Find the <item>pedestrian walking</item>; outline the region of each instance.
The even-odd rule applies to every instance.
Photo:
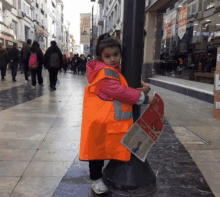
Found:
[[[108,190],[102,179],[102,168],[104,165],[104,160],[118,160],[126,162],[130,160],[131,152],[120,143],[121,139],[133,123],[132,114],[132,105],[137,104],[151,104],[156,102],[156,98],[153,96],[144,95],[150,91],[150,86],[141,81],[142,88],[135,89],[128,87],[127,81],[121,73],[120,63],[122,51],[120,43],[116,40],[110,37],[107,33],[100,36],[97,42],[96,51],[97,59],[91,61],[87,63],[87,76],[89,84],[85,87],[83,109],[82,127],[81,134],[80,152],[79,159],[83,161],[89,161],[90,180],[92,180],[91,187],[96,194],[106,193]]]
[[[20,53],[21,55],[22,64],[24,72],[25,79],[25,83],[28,83],[29,79],[28,80],[29,74],[29,60],[25,59],[27,58],[27,54],[30,50],[32,46],[31,45],[32,42],[29,38],[27,41],[27,44],[24,45]]]
[[[73,74],[78,74],[79,73],[79,69],[78,71],[79,67],[78,65],[79,63],[79,59],[78,54],[75,54],[73,58],[72,59],[72,64]]]
[[[61,51],[58,47],[56,41],[51,41],[51,45],[47,50],[44,56],[44,65],[47,70],[48,68],[50,81],[50,86],[51,90],[56,90],[56,86],[57,80],[58,71],[61,65],[62,65],[63,59]]]
[[[62,67],[65,73],[66,73],[68,66],[68,59],[65,54],[64,56],[63,54],[63,60]]]
[[[84,54],[82,54],[80,58],[80,63],[81,67],[80,65],[81,69],[81,74],[84,76],[86,72],[86,67],[87,59],[86,59]]]
[[[4,81],[5,81],[5,78],[4,78],[6,75],[6,68],[9,60],[8,59],[8,54],[6,50],[2,48],[3,46],[3,44],[0,44],[0,63],[1,77],[2,77],[1,80]]]
[[[10,61],[10,65],[12,76],[13,83],[14,82],[16,82],[17,71],[18,69],[19,57],[19,53],[20,53],[16,46],[16,43],[13,43],[13,48],[10,49],[8,53],[8,56]]]
[[[33,90],[36,89],[36,75],[38,79],[38,83],[42,88],[43,84],[42,70],[43,60],[43,53],[38,42],[36,41],[34,41],[32,46],[27,54],[26,60],[27,59],[29,63],[29,67],[31,74],[32,84],[32,88]]]

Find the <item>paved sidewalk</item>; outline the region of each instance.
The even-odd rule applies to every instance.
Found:
[[[22,85],[23,78],[20,79],[20,83],[17,88],[8,84],[7,88],[0,92],[0,99],[3,98],[4,91],[7,91],[7,98],[11,101],[20,101],[16,103],[10,102],[6,109],[1,108],[0,115],[1,119],[0,130],[0,197],[62,197],[69,196],[80,197],[97,196],[90,190],[90,181],[88,177],[88,163],[79,161],[77,156],[79,151],[80,135],[82,115],[82,107],[84,88],[87,83],[86,77],[73,75],[71,72],[59,74],[60,83],[56,91],[50,92],[48,89],[48,73],[45,69],[43,72],[45,83],[44,89],[37,87],[36,93],[30,89],[30,84],[26,85]],[[154,86],[151,87],[161,95],[165,103],[165,116],[167,120],[163,134],[154,146],[148,156],[148,160],[157,175],[158,191],[151,196],[202,196],[209,197],[218,196],[220,192],[218,188],[219,174],[218,138],[219,130],[213,128],[218,128],[219,121],[214,119],[210,114],[211,108],[210,104]],[[196,133],[206,141],[210,142],[210,145],[206,145],[198,138],[185,129],[185,127]],[[208,178],[213,175],[216,185]],[[121,196],[119,195],[108,194],[104,196]],[[201,156],[206,153],[206,157]],[[210,164],[211,169],[207,168]]]

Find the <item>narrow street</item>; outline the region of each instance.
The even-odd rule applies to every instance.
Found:
[[[1,119],[0,130],[0,197],[54,197],[77,196],[81,197],[98,196],[91,191],[90,186],[88,163],[79,161],[78,156],[79,151],[83,96],[84,92],[84,86],[88,84],[86,76],[73,75],[71,71],[59,74],[58,79],[57,91],[50,92],[48,86],[48,72],[44,69],[43,74],[45,86],[42,88],[39,87],[35,90],[31,90],[31,86],[23,83],[23,76],[18,72],[17,83],[11,82],[10,74],[7,70],[6,82],[1,82],[0,101],[0,115]],[[165,116],[166,120],[163,133],[159,139],[152,148],[147,158],[151,165],[157,176],[157,191],[151,197],[190,196],[220,197],[219,185],[220,175],[220,146],[218,142],[220,125],[219,120],[213,118],[212,113],[213,105],[203,101],[196,99],[155,86],[151,86],[152,89],[160,94],[164,101],[165,105]],[[124,196],[109,193],[101,196]],[[108,161],[104,164],[107,165]]]

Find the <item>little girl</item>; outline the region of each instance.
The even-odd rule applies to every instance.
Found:
[[[97,59],[91,61],[87,63],[87,76],[89,84],[85,88],[83,108],[83,113],[81,137],[80,152],[79,159],[82,161],[89,161],[90,178],[92,181],[91,187],[96,194],[106,193],[108,190],[102,179],[102,168],[104,165],[104,160],[111,160],[111,159],[123,161],[125,162],[130,160],[131,152],[122,145],[120,141],[133,123],[132,114],[132,105],[137,104],[152,104],[156,102],[155,97],[144,95],[149,92],[149,86],[143,82],[141,82],[142,88],[135,89],[128,87],[126,80],[121,73],[120,63],[122,51],[120,43],[116,40],[110,37],[107,33],[100,36],[97,43],[96,50]]]

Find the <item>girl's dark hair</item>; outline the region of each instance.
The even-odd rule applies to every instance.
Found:
[[[37,48],[41,47],[40,46],[38,42],[36,41],[34,41],[32,45],[32,47]]]
[[[120,51],[121,52],[122,52],[121,45],[118,40],[113,39],[108,33],[106,33],[101,35],[100,35],[97,42],[96,49],[96,55],[99,60],[101,60],[102,52],[103,52],[105,48],[111,48],[118,47]]]

